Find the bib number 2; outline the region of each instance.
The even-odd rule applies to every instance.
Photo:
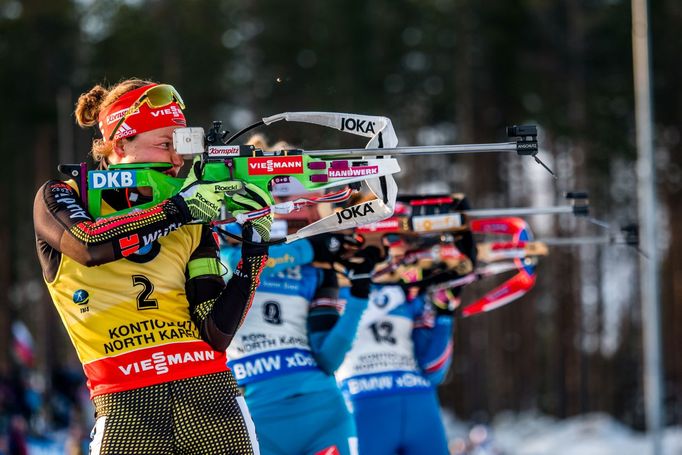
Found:
[[[157,299],[150,298],[150,296],[154,290],[154,287],[150,280],[144,275],[133,275],[132,278],[134,287],[141,286],[142,290],[137,294],[137,306],[138,310],[158,309],[158,303]]]

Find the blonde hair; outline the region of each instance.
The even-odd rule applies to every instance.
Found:
[[[74,112],[77,124],[82,128],[92,127],[98,125],[100,112],[110,106],[122,95],[132,90],[151,84],[153,82],[141,79],[131,78],[118,83],[108,88],[98,84],[91,88],[88,92],[81,94],[76,104]],[[106,159],[113,151],[113,143],[109,141],[106,142],[102,139],[95,139],[92,144],[90,154],[94,160],[102,165],[106,165]]]
[[[264,151],[275,151],[287,149],[293,149],[294,147],[286,141],[281,140],[272,145],[269,145],[267,139],[263,134],[258,133],[252,135],[246,142],[247,145],[252,145],[255,147]]]

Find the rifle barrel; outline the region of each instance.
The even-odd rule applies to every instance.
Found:
[[[575,207],[571,206],[560,206],[558,207],[527,207],[509,208],[487,209],[466,210],[462,212],[468,216],[474,218],[480,218],[506,216],[542,215],[547,214],[575,213]]]
[[[586,236],[588,237],[558,238],[548,238],[539,240],[548,245],[553,246],[572,246],[591,245],[606,244],[617,243],[615,238],[604,236]]]
[[[412,146],[389,148],[359,148],[320,150],[306,150],[304,153],[311,156],[330,157],[356,156],[403,155],[450,154],[484,153],[493,152],[518,152],[518,143],[515,141],[504,143],[478,144],[450,145],[418,146]]]

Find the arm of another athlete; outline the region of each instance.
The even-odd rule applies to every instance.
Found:
[[[205,226],[200,245],[193,254],[188,264],[186,290],[192,319],[199,329],[201,337],[217,351],[223,351],[227,348],[250,308],[256,289],[260,281],[260,274],[267,260],[268,247],[244,243],[241,248],[241,259],[235,268],[232,277],[225,283],[221,275],[221,269],[218,257],[218,247],[209,228]]]
[[[313,251],[311,245],[305,238],[291,243],[271,246],[268,253],[268,260],[264,269],[261,276],[266,277],[291,267],[308,264],[313,261]],[[233,270],[241,259],[241,250],[235,245],[226,244],[221,247],[221,257],[223,261],[227,263],[230,269]]]
[[[269,260],[263,272],[264,277],[269,276],[295,266],[307,265],[313,262],[332,263],[340,259],[346,254],[353,251],[356,247],[355,240],[351,235],[334,233],[324,233],[308,238],[299,240],[291,243],[272,246],[269,252]],[[222,247],[221,256],[232,270],[240,259],[240,251],[233,246],[227,245]]]
[[[415,321],[415,326],[413,332],[413,340],[417,361],[424,375],[435,385],[440,384],[445,378],[452,359],[452,339],[454,320],[452,313],[446,314],[435,312],[429,303],[425,303],[421,294],[412,304],[421,311]]]
[[[343,301],[338,298],[338,285],[336,272],[329,269],[319,269],[322,276],[321,284],[311,305],[307,323],[309,340],[313,353],[320,368],[328,374],[333,374],[343,361],[346,353],[351,349],[360,320],[368,302],[367,298],[353,296],[349,293]]]
[[[160,235],[166,235],[189,221],[189,213],[173,200],[166,200],[151,208],[124,215],[107,218],[95,221],[84,206],[77,192],[65,182],[51,179],[38,190],[34,203],[34,221],[36,236],[41,257],[59,252],[82,264],[88,266],[101,265],[131,254],[145,246],[145,237],[156,238]]]

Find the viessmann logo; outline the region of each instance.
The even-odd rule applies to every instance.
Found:
[[[166,108],[162,108],[155,110],[150,111],[151,115],[156,118],[161,116],[170,115],[177,117],[182,116],[182,111],[176,105],[172,105]]]
[[[254,175],[299,174],[303,174],[303,164],[301,156],[293,156],[295,157],[251,158],[248,159],[248,171],[249,175]]]
[[[169,373],[169,366],[191,363],[197,363],[214,360],[215,358],[215,351],[204,350],[206,351],[199,351],[180,353],[166,354],[162,351],[153,353],[150,358],[130,363],[126,365],[119,365],[118,368],[126,377],[132,374],[138,374],[147,371],[154,371],[158,375]]]

